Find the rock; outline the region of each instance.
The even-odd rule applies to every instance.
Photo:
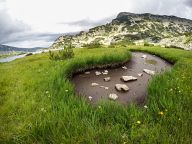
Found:
[[[140,73],[137,75],[141,77],[143,74],[144,73]]]
[[[102,72],[103,75],[107,75],[109,73]]]
[[[108,90],[110,88],[108,87],[104,87],[104,89]]]
[[[88,97],[90,101],[92,100],[92,96],[90,96]]]
[[[123,69],[127,70],[128,68],[126,66],[122,66],[122,70]]]
[[[145,69],[143,69],[144,72],[150,75],[154,75],[155,73],[156,72],[151,70]]]
[[[124,84],[116,84],[115,87],[118,91],[124,91],[125,92],[129,90],[128,86]]]
[[[113,93],[111,94],[109,94],[109,99],[114,100],[115,100],[119,97],[115,94]]]
[[[137,80],[137,77],[129,76],[122,76],[121,79],[125,82]]]
[[[101,75],[101,72],[97,71],[95,73],[97,76]]]
[[[100,88],[103,88],[107,90],[110,89],[108,88],[110,87],[100,86]]]
[[[91,73],[88,71],[83,74],[87,74],[87,75]]]
[[[98,86],[100,84],[96,83],[92,83],[91,86]]]
[[[104,80],[105,81],[107,82],[111,80],[111,78],[109,77],[105,77]]]
[[[145,58],[143,59],[147,58],[147,55],[142,55],[141,58]]]
[[[33,53],[30,53],[26,54],[26,56],[30,56],[34,54]]]
[[[102,72],[103,75],[107,75],[108,74],[108,70],[104,70],[104,72]]]

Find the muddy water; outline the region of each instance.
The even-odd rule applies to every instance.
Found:
[[[72,77],[72,83],[74,84],[76,92],[79,96],[84,96],[90,102],[94,104],[96,104],[99,100],[104,99],[109,99],[109,94],[114,93],[118,95],[118,99],[115,101],[119,101],[120,103],[127,104],[131,102],[138,103],[136,104],[141,104],[145,101],[146,97],[146,90],[148,82],[153,76],[150,75],[143,72],[143,69],[147,69],[155,71],[156,74],[160,73],[166,70],[171,68],[171,64],[156,56],[144,53],[138,52],[133,52],[132,55],[132,59],[124,65],[122,65],[128,68],[126,70],[121,67],[117,68],[101,69],[97,69],[89,71],[90,73],[91,74],[80,73],[82,74],[77,74]],[[115,84],[125,84],[130,88],[128,92],[120,92],[115,89]],[[126,82],[122,82],[124,81],[120,80],[121,76],[132,76],[137,77],[137,81]],[[95,74],[96,70],[102,72],[107,69],[109,73],[106,75],[100,74],[102,75],[96,76]],[[111,79],[108,83],[103,80],[106,77],[111,77]],[[96,86],[91,86],[92,83],[97,83],[100,85]],[[104,86],[109,88],[110,89],[106,89],[99,86]],[[142,58],[143,54],[147,56],[147,58]],[[139,72],[140,73],[144,74],[142,76],[138,76]],[[89,98],[91,95],[92,99],[90,100]]]

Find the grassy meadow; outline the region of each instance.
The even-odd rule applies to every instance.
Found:
[[[92,144],[97,143],[101,144],[106,143],[120,143],[124,144],[145,143],[149,144],[160,143],[166,144],[170,143],[187,144],[192,143],[192,105],[192,52],[176,49],[169,49],[157,47],[141,47],[131,46],[127,48],[96,48],[92,49],[88,48],[78,49],[74,49],[75,56],[71,59],[59,61],[53,61],[49,59],[48,53],[39,54],[30,56],[7,63],[0,64],[0,144],[9,143],[61,143],[65,144],[72,143]],[[102,101],[95,106],[90,105],[84,98],[75,95],[74,88],[68,79],[71,73],[79,69],[85,69],[90,67],[123,62],[128,61],[131,57],[130,51],[136,50],[151,53],[159,56],[169,61],[174,64],[172,70],[153,77],[148,86],[148,96],[147,100],[143,106],[139,106],[132,104],[125,106],[112,101]]]

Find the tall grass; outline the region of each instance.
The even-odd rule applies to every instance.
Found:
[[[0,125],[0,142],[3,143],[191,143],[191,120],[192,84],[192,60],[186,51],[178,50],[147,48],[146,47],[139,50],[145,51],[159,55],[164,58],[173,62],[177,61],[172,70],[163,74],[155,76],[148,86],[148,99],[145,104],[149,108],[145,108],[131,104],[127,106],[123,106],[115,102],[109,101],[101,101],[98,105],[94,106],[90,105],[84,98],[75,95],[73,86],[67,78],[71,73],[79,69],[91,67],[97,65],[105,65],[111,63],[122,62],[130,59],[130,53],[125,49],[120,49],[108,48],[104,49],[100,48],[94,49],[76,49],[74,58],[62,61],[52,61],[48,59],[48,54],[35,55],[4,64],[0,64],[0,94],[1,98],[0,103],[0,110],[1,114]]]

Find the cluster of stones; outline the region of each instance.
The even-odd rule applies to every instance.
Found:
[[[115,87],[116,90],[122,92],[127,92],[129,91],[129,87],[125,84],[116,84]],[[120,79],[124,82],[136,81],[137,79],[137,77],[131,76],[122,76]],[[108,75],[109,71],[107,70],[102,71],[104,72],[96,71],[95,74],[97,76],[104,74],[102,75]],[[114,100],[118,99],[118,95],[114,93],[110,93],[112,94],[109,94],[109,99]],[[155,71],[149,70],[147,69],[143,69],[143,73],[144,72],[150,75],[154,75],[155,73]],[[111,77],[106,77],[103,79],[105,82],[109,82],[111,79]],[[96,87],[94,86],[99,86],[99,84],[97,83],[91,83],[91,86]],[[100,88],[103,88],[107,90],[110,88],[105,86],[100,86]],[[122,66],[122,69],[127,70],[128,68],[126,66]],[[142,55],[142,57],[140,58],[146,59],[147,57],[146,55]],[[140,77],[144,74],[142,73],[138,73],[138,76]],[[90,95],[89,98],[90,102],[92,99],[92,98]],[[90,74],[90,72],[85,72],[85,74]]]

